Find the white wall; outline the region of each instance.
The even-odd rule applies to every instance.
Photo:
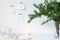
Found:
[[[23,0],[24,4],[25,4],[26,10],[22,10],[24,11],[20,12],[18,7],[19,6],[19,2],[23,1],[21,0],[12,0],[14,1],[8,0],[0,0],[0,25],[3,27],[11,27],[15,30],[13,31],[19,32],[17,31],[21,32],[23,31],[23,33],[27,25],[28,26],[31,28],[33,29],[31,30],[35,29],[34,30],[33,32],[37,33],[35,32],[40,33],[53,33],[55,29],[54,28],[54,22],[52,21],[42,26],[41,24],[44,20],[45,21],[46,18],[40,18],[42,19],[38,18],[34,20],[29,24],[27,23],[28,19],[28,14],[33,12],[34,8],[35,9],[33,5],[33,3],[37,3],[36,4],[43,2],[42,0]],[[15,6],[13,8],[9,7],[11,5],[13,4]],[[16,14],[14,14],[14,9],[15,7]],[[20,13],[24,14],[22,15],[17,15]],[[37,32],[40,31],[42,32]],[[11,10],[12,10],[12,11],[11,12]],[[19,11],[19,12],[18,13],[18,11]],[[19,30],[20,28],[20,31]]]
[[[0,28],[3,27],[11,27],[13,31],[13,32],[18,33],[26,33],[24,32],[29,31],[33,33],[33,34],[37,33],[38,34],[46,34],[44,33],[49,34],[54,34],[55,33],[55,29],[54,22],[52,21],[49,22],[44,25],[41,25],[42,22],[45,21],[46,18],[40,18],[34,19],[31,23],[27,23],[27,22],[29,18],[28,19],[28,14],[33,12],[33,10],[37,8],[34,8],[33,4],[34,3],[39,4],[37,3],[41,3],[45,0],[0,0]],[[19,7],[19,2],[20,2],[23,1],[25,5],[26,9],[27,10],[20,11],[22,10],[19,11],[18,5]],[[11,5],[13,4],[15,6],[13,8],[9,7]],[[14,13],[14,9],[15,7],[16,14]],[[22,13],[22,15],[17,15],[20,13]]]

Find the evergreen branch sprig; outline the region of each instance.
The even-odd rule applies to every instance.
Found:
[[[52,1],[52,0],[49,1],[47,0],[44,1],[44,4],[43,3],[41,3],[37,5],[37,4],[33,4],[35,8],[37,8],[38,9],[38,11],[34,10],[34,14],[29,14],[30,20],[28,21],[30,23],[34,19],[38,17],[40,17],[44,15],[44,16],[47,16],[48,19],[48,21],[44,22],[42,24],[44,24],[50,21],[50,20],[53,20],[53,21],[58,21],[60,17],[60,2],[57,2],[57,0]],[[49,20],[49,19],[51,19]],[[38,12],[39,11],[39,12]]]

